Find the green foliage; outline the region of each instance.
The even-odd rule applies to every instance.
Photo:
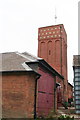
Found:
[[[75,114],[75,109],[72,109],[68,112],[71,114]]]
[[[38,118],[35,120],[74,120],[74,117],[71,117],[67,115],[62,115],[58,117],[53,118],[55,117],[51,118]]]
[[[66,108],[64,109],[68,109],[68,102],[64,101],[63,106]]]
[[[68,101],[69,103],[73,102],[73,98],[69,98]]]
[[[74,120],[74,117],[72,117],[65,115],[60,115],[62,116],[58,117],[58,120]]]
[[[68,106],[71,107],[71,106],[74,107],[74,105],[73,98],[69,98],[68,101]]]
[[[35,120],[59,120],[56,118],[46,118],[40,119],[42,118],[38,118]]]

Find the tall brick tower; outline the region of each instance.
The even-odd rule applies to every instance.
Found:
[[[45,61],[46,61],[55,69],[62,75],[64,76],[64,99],[67,100],[67,83],[68,85],[67,76],[67,37],[66,32],[64,28],[63,24],[59,24],[61,25],[56,25],[44,27],[39,28],[38,33],[38,56],[45,59]]]

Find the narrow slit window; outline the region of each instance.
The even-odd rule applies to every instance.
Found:
[[[51,55],[51,50],[49,50],[49,55]]]

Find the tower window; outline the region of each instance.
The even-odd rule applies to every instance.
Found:
[[[66,87],[64,84],[64,89],[65,91]]]
[[[49,50],[49,55],[51,55],[51,50]]]

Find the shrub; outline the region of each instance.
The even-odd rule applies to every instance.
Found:
[[[68,109],[68,102],[64,101],[63,106],[66,108],[64,109]]]
[[[58,117],[58,120],[74,120],[74,117],[72,117],[65,115],[60,115],[62,116]]]

